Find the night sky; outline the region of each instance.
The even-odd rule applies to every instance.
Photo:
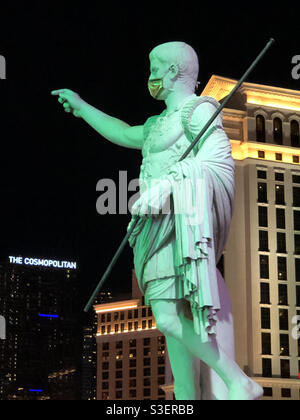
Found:
[[[118,185],[119,171],[128,171],[128,180],[138,178],[141,161],[140,151],[119,147],[102,138],[82,120],[67,114],[50,93],[53,89],[68,88],[78,92],[83,99],[105,112],[133,125],[143,124],[149,116],[161,113],[165,103],[153,100],[146,89],[149,72],[148,53],[158,44],[171,41],[184,41],[194,47],[200,58],[200,93],[212,74],[239,79],[272,36],[277,41],[247,81],[300,90],[300,82],[292,79],[292,57],[300,54],[299,29],[300,6],[287,1],[281,4],[248,2],[235,8],[228,3],[210,2],[211,6],[204,6],[205,2],[151,2],[141,1],[105,2],[101,1],[73,2],[24,2],[22,6],[12,0],[9,7],[1,5],[0,28],[0,54],[7,59],[7,80],[0,80],[1,159],[0,163],[1,215],[1,258],[14,255],[62,259],[67,258],[79,261],[83,304],[89,296],[125,235],[130,215],[98,215],[95,206],[97,198],[96,185],[101,178],[112,178]],[[106,285],[115,293],[130,291],[133,260],[132,250],[128,245]]]

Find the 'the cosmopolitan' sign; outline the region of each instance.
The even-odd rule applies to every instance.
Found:
[[[77,269],[77,263],[75,262],[61,261],[44,259],[34,258],[28,258],[9,256],[9,260],[11,264],[15,264],[31,266],[36,266],[49,267],[67,269],[73,269],[73,270]]]

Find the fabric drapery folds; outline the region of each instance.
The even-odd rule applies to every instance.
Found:
[[[145,164],[155,157],[160,160],[163,169],[159,175],[160,181],[167,180],[171,182],[171,192],[170,211],[157,217],[140,218],[129,242],[134,249],[136,274],[143,294],[146,287],[144,280],[153,280],[151,273],[157,272],[157,278],[163,281],[170,276],[176,278],[177,286],[184,299],[189,300],[193,319],[195,332],[201,337],[202,342],[210,341],[210,335],[215,333],[216,315],[220,307],[220,300],[217,279],[217,265],[223,253],[229,232],[235,194],[234,179],[235,162],[232,157],[230,142],[222,126],[222,116],[218,117],[204,136],[205,140],[201,147],[196,146],[193,154],[179,163],[180,155],[175,161],[175,154],[181,152],[199,133],[219,105],[214,98],[193,96],[181,110],[181,119],[184,135],[179,141],[157,157],[148,153],[144,160]],[[160,264],[160,257],[172,244],[172,267],[165,263]],[[156,130],[153,118],[150,122],[153,128],[149,131],[148,136]],[[150,166],[146,166],[145,173],[150,173]]]

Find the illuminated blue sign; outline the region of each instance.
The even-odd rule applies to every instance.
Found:
[[[58,315],[44,314],[39,314],[39,317],[48,318],[59,318],[59,317]]]
[[[40,389],[29,389],[29,392],[40,393],[42,393],[44,391]]]

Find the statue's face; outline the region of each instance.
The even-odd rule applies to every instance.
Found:
[[[148,86],[151,94],[155,99],[160,100],[166,100],[174,84],[174,76],[175,76],[173,66],[170,66],[170,64],[162,62],[156,58],[152,58],[150,61],[150,74]]]

